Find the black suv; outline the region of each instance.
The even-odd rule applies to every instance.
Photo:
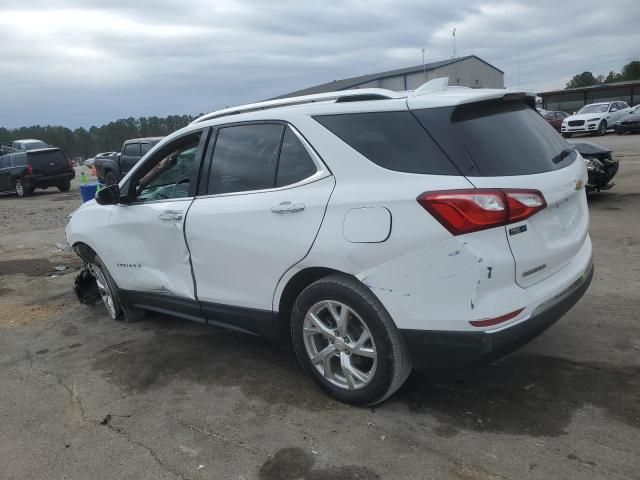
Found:
[[[54,186],[64,192],[70,190],[70,182],[76,176],[72,163],[60,149],[48,146],[45,142],[33,140],[19,140],[0,146],[0,191],[14,191],[20,197],[28,196],[37,188],[46,188]]]

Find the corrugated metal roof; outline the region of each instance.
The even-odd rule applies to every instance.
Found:
[[[363,84],[376,80],[408,74],[422,72],[423,70],[430,71],[448,65],[460,62],[471,58],[475,58],[501,73],[505,73],[503,71],[474,55],[459,57],[441,61],[418,65],[411,67],[404,68],[338,80],[292,92],[269,99],[272,100],[289,97],[343,90],[356,87]]]

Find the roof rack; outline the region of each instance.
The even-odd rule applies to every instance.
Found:
[[[204,115],[194,120],[192,124],[201,122],[215,118],[232,115],[281,107],[288,106],[335,100],[337,102],[376,100],[406,98],[406,94],[399,93],[391,90],[376,88],[365,88],[352,90],[338,91],[287,98],[267,101],[244,105],[215,111]]]

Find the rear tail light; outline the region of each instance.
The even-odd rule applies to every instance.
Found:
[[[69,169],[73,169],[73,162],[69,159],[67,159],[67,164],[69,168]]]
[[[501,226],[524,220],[547,206],[543,194],[537,190],[519,189],[463,189],[457,190],[426,192],[417,197],[418,203],[430,213],[453,235],[459,235]]]
[[[33,170],[32,165],[28,164],[26,167],[26,171],[28,175],[32,175],[33,174]]]

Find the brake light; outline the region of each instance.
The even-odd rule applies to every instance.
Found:
[[[67,164],[69,168],[69,169],[73,169],[73,162],[69,159],[67,159]]]
[[[28,164],[26,167],[26,171],[28,175],[32,175],[33,174],[33,170],[32,165]]]
[[[459,235],[501,226],[524,220],[547,206],[544,196],[538,190],[520,189],[463,189],[457,190],[426,192],[417,197],[418,203],[430,213],[453,235]]]
[[[496,325],[505,322],[514,318],[522,312],[525,308],[520,308],[520,309],[498,317],[488,319],[469,321],[472,326],[479,327],[487,327]]]

